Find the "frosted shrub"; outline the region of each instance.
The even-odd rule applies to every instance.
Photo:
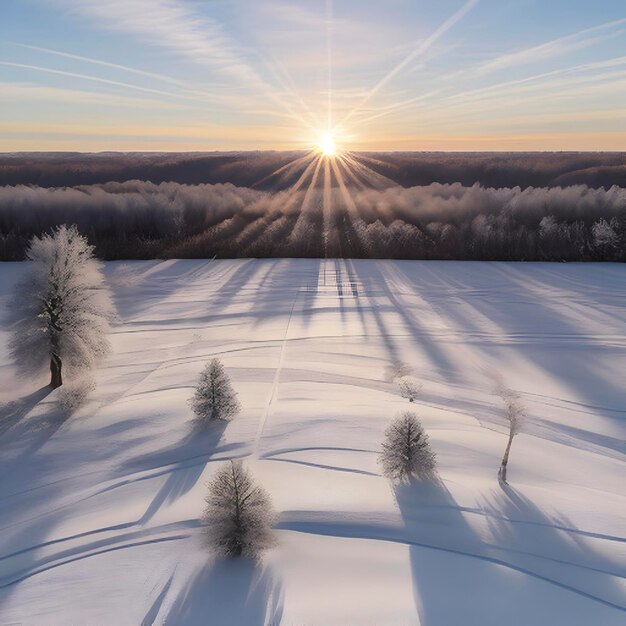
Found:
[[[395,418],[385,432],[385,439],[382,445],[380,460],[384,475],[393,481],[406,482],[413,476],[423,479],[435,478],[436,456],[430,446],[428,437],[415,413],[405,412]]]
[[[398,390],[402,398],[408,399],[412,404],[419,395],[423,386],[417,379],[407,376],[403,376],[397,380]]]
[[[258,558],[263,551],[271,547],[274,543],[272,527],[276,519],[268,494],[263,488],[255,484],[250,473],[243,465],[241,461],[233,461],[219,469],[209,484],[209,492],[206,499],[207,504],[203,517],[207,544],[212,551],[220,555],[229,557],[242,556]]]
[[[212,359],[201,372],[194,395],[189,402],[192,409],[198,418],[203,421],[226,420],[232,419],[240,410],[240,405],[237,399],[237,395],[233,388],[223,365],[219,359]]]

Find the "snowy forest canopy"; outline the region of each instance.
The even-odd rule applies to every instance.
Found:
[[[21,260],[30,236],[48,231],[59,223],[76,224],[102,258],[205,257],[343,257],[361,258],[515,260],[626,260],[626,192],[624,155],[456,155],[396,154],[365,157],[372,186],[332,174],[298,186],[303,172],[295,165],[271,175],[290,161],[285,153],[257,153],[245,155],[17,155],[0,157],[0,198],[0,259]],[[124,180],[124,165],[130,174],[149,176],[152,180]],[[167,170],[174,181],[160,180]]]

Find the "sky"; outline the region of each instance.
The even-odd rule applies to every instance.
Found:
[[[626,150],[626,3],[622,0],[435,0],[146,0],[0,0],[0,151],[162,151],[303,150],[334,141],[338,150],[496,151]]]

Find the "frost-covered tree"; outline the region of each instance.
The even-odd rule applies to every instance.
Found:
[[[604,219],[600,219],[594,223],[592,227],[593,245],[596,251],[601,255],[610,258],[619,245],[620,239],[618,232],[618,224],[617,220],[613,220],[609,223]]]
[[[212,359],[200,374],[194,395],[189,401],[192,409],[199,419],[206,421],[221,420],[229,420],[239,412],[240,405],[237,399],[237,394],[232,387],[230,380],[220,359]]]
[[[408,376],[404,376],[398,379],[397,378],[398,390],[402,398],[408,399],[412,404],[419,395],[423,385],[416,379]]]
[[[49,234],[32,238],[26,255],[29,262],[24,278],[17,283],[8,318],[13,322],[10,351],[19,369],[26,375],[38,374],[49,364],[51,376],[50,384],[54,389],[62,385],[64,368],[79,374],[91,368],[107,353],[109,346],[107,335],[114,311],[109,291],[104,284],[100,263],[93,257],[93,248],[75,227],[62,225]]]
[[[525,408],[521,402],[518,394],[503,384],[499,384],[496,392],[502,400],[505,406],[507,420],[509,428],[509,436],[508,441],[498,474],[500,482],[507,483],[507,467],[513,439],[520,430],[525,414]]]
[[[206,499],[207,504],[203,517],[207,542],[210,549],[223,556],[246,556],[255,558],[274,544],[272,528],[276,519],[268,494],[263,488],[255,484],[249,471],[243,465],[241,461],[232,461],[218,470],[209,484],[209,492]]]
[[[428,436],[425,432],[416,414],[411,412],[404,412],[395,418],[385,432],[385,439],[382,445],[380,460],[384,475],[395,481],[406,482],[413,476],[424,479],[434,478],[436,463],[436,456],[430,445]]]

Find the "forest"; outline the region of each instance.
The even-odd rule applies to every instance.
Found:
[[[354,157],[342,172],[337,164],[312,174],[313,160],[287,153],[253,153],[246,155],[136,155],[105,155],[23,156],[0,160],[0,170],[7,184],[0,188],[0,260],[22,260],[29,240],[61,224],[75,224],[103,259],[282,257],[307,258],[364,258],[551,261],[625,261],[626,253],[626,187],[619,184],[624,168],[622,155],[455,155],[395,154]],[[121,168],[132,161],[129,173],[153,178],[125,180]],[[470,179],[454,181],[466,164],[472,174]],[[597,179],[611,177],[611,186],[596,185]],[[161,180],[166,169],[175,180]],[[199,162],[204,168],[205,183],[201,181]]]

